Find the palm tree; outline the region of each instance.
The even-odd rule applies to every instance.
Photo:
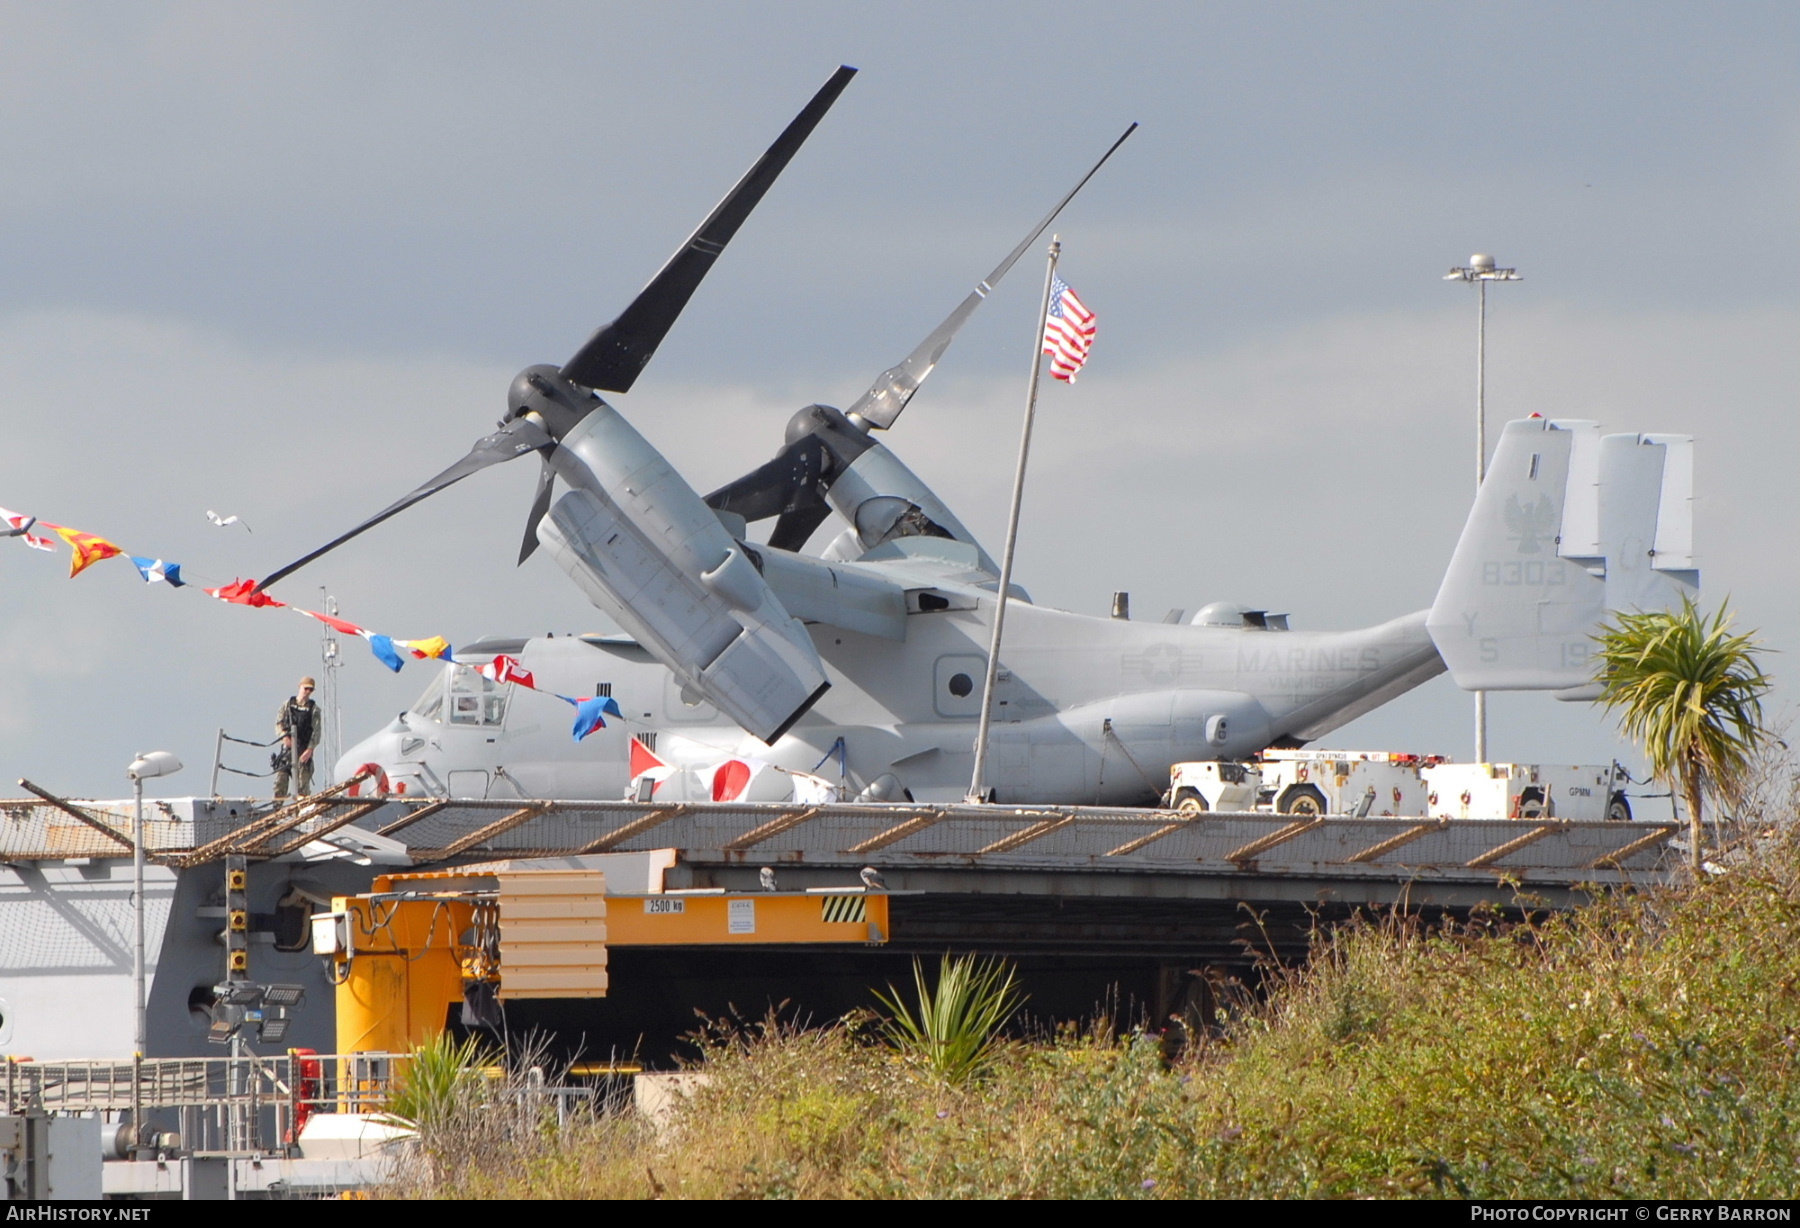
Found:
[[[1708,618],[1686,597],[1680,610],[1618,613],[1614,622],[1600,627],[1598,681],[1604,686],[1599,702],[1620,712],[1622,731],[1642,745],[1654,776],[1680,792],[1688,808],[1692,867],[1698,872],[1701,865],[1702,799],[1707,793],[1729,805],[1737,802],[1757,747],[1769,736],[1764,729],[1761,698],[1773,684],[1758,665],[1755,633],[1731,635],[1728,603]]]

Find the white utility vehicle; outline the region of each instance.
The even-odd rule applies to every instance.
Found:
[[[1428,815],[1435,818],[1548,818],[1629,821],[1633,815],[1623,787],[1631,780],[1617,763],[1604,767],[1490,763],[1462,764],[1440,763],[1425,767],[1421,773],[1427,787]]]
[[[1255,810],[1258,805],[1261,776],[1257,766],[1227,761],[1191,761],[1172,764],[1168,805],[1185,814],[1212,811],[1246,812]]]
[[[1633,815],[1624,788],[1632,780],[1621,766],[1446,763],[1440,756],[1330,750],[1273,750],[1263,752],[1256,762],[1196,761],[1173,764],[1166,804],[1185,813],[1262,810],[1306,816],[1341,814],[1374,817],[1495,818],[1629,821]]]
[[[1172,765],[1169,804],[1185,812],[1269,810],[1300,815],[1355,814],[1378,816],[1425,816],[1426,791],[1419,774],[1422,765],[1439,762],[1437,757],[1381,752],[1318,750],[1273,750],[1263,752],[1256,763],[1196,761]]]
[[[1439,757],[1397,753],[1326,750],[1269,750],[1260,755],[1261,784],[1259,801],[1267,808],[1298,815],[1353,814],[1381,817],[1426,815],[1426,790],[1420,775],[1421,767],[1441,762]]]

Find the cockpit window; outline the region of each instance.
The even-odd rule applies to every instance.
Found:
[[[508,689],[469,668],[454,668],[450,671],[449,694],[449,724],[498,728],[503,723]]]
[[[442,723],[442,714],[444,678],[441,674],[433,678],[425,691],[411,709],[411,713],[421,718]],[[453,668],[444,672],[455,672]]]

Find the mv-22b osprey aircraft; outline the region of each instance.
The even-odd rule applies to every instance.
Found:
[[[804,800],[955,801],[970,789],[974,736],[1000,568],[949,508],[881,441],[969,315],[1074,194],[1073,190],[907,359],[883,373],[847,412],[816,403],[794,415],[775,459],[702,498],[599,392],[627,392],[720,252],[854,75],[841,68],[617,319],[599,330],[563,367],[530,366],[513,380],[506,419],[456,464],[342,537],[267,578],[265,585],[477,469],[535,452],[543,465],[519,561],[541,545],[624,634],[483,641],[460,648],[415,707],[342,757],[338,778],[373,763],[396,792],[464,797]],[[1314,740],[1448,669],[1462,688],[1549,690],[1566,699],[1592,699],[1591,637],[1608,610],[1664,608],[1698,586],[1691,545],[1692,443],[1686,437],[1622,434],[1537,417],[1508,423],[1432,608],[1365,629],[1332,633],[1289,630],[1284,616],[1217,602],[1184,624],[1093,617],[1037,606],[1015,585],[1010,596],[986,782],[998,802],[1141,804],[1162,793],[1173,761],[1237,758]],[[626,721],[578,743],[568,735],[569,709],[548,693],[612,696]],[[499,685],[471,668],[504,653],[534,675],[537,691]],[[803,549],[834,511],[845,526],[820,554]],[[747,523],[774,518],[767,544],[748,541]]]

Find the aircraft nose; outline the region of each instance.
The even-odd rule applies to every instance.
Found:
[[[340,782],[347,779],[365,764],[373,763],[390,773],[397,759],[397,735],[384,730],[365,739],[346,750],[334,766],[333,779]]]

